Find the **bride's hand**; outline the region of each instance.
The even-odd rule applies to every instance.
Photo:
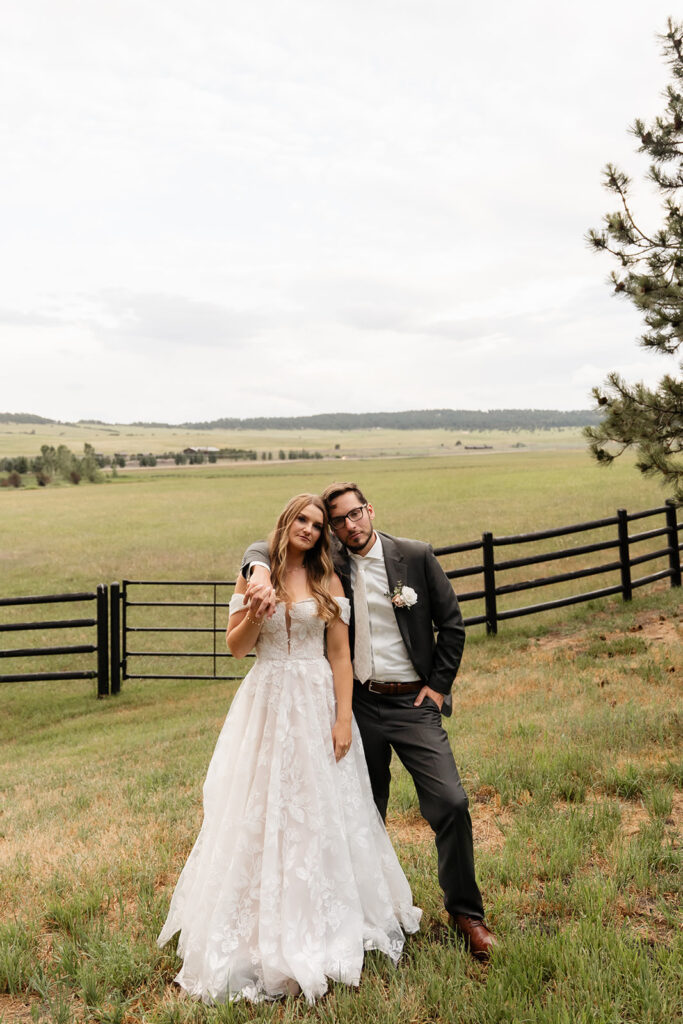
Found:
[[[248,583],[244,597],[245,603],[248,607],[253,617],[257,619],[267,618],[271,618],[275,610],[276,604],[276,597],[274,589],[270,583],[259,583],[253,580]]]
[[[341,722],[337,720],[332,729],[332,736],[335,758],[337,762],[339,761],[347,754],[352,742],[351,735],[351,723]]]

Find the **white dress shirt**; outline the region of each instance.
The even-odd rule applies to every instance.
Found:
[[[394,609],[388,594],[390,588],[383,555],[381,538],[375,533],[375,543],[364,556],[350,552],[351,583],[354,588],[357,572],[364,572],[367,593],[373,665],[372,678],[379,681],[420,682],[419,678],[411,661],[396,621]]]

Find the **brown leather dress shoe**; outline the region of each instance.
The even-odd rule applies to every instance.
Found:
[[[453,927],[464,939],[468,949],[475,958],[481,961],[488,961],[493,947],[498,945],[498,940],[485,925],[482,920],[463,915],[451,915],[450,920]]]

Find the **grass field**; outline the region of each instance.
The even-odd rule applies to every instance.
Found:
[[[388,827],[419,904],[425,911],[422,931],[410,940],[398,971],[370,954],[358,993],[336,986],[314,1009],[295,999],[261,1008],[240,1004],[212,1009],[179,998],[171,983],[179,964],[172,945],[158,951],[154,941],[166,912],[170,893],[201,822],[201,782],[235,684],[177,682],[160,685],[127,682],[120,697],[97,702],[86,684],[20,684],[0,690],[0,785],[4,807],[0,821],[0,1021],[168,1023],[235,1020],[426,1022],[667,1022],[680,1017],[680,838],[683,768],[680,758],[679,609],[674,591],[661,591],[627,606],[603,604],[565,630],[549,630],[539,639],[527,623],[494,640],[476,636],[468,644],[449,732],[472,804],[478,871],[491,923],[503,944],[489,968],[472,962],[446,929],[436,883],[434,847],[403,770],[395,769]]]
[[[608,516],[625,504],[631,512],[659,505],[664,498],[660,486],[635,472],[631,463],[621,460],[608,469],[593,464],[584,451],[525,452],[517,453],[472,453],[471,458],[445,457],[250,464],[131,471],[101,484],[27,489],[0,489],[2,596],[59,593],[92,589],[96,584],[125,579],[168,580],[234,580],[243,550],[252,539],[267,535],[280,508],[292,494],[304,490],[320,491],[338,472],[359,482],[375,505],[379,527],[398,535],[423,537],[437,546],[478,539],[485,529],[498,534],[516,534]],[[500,602],[502,609],[576,593],[576,584],[560,584],[536,593],[518,595]],[[444,568],[464,567],[482,561],[477,554],[444,558]],[[585,591],[619,582],[614,572],[584,580]],[[605,530],[572,538],[573,545],[605,539]],[[529,547],[501,549],[501,557],[511,558],[533,553]],[[544,575],[544,568],[506,573],[505,583],[525,575]],[[88,637],[77,631],[63,636],[64,644],[88,643]],[[139,634],[138,650],[154,650],[155,636]],[[5,660],[4,673],[39,670]],[[481,577],[470,577],[460,584],[460,591],[481,587]],[[567,617],[567,610],[545,616],[539,628]],[[152,611],[136,619],[137,625],[159,625]],[[481,614],[482,601],[462,605],[466,615]],[[572,559],[571,565],[554,563],[555,571],[590,563],[590,559]],[[569,542],[559,539],[541,544],[542,550],[553,550]],[[36,618],[53,618],[53,608],[34,609]],[[7,618],[25,622],[24,611],[6,610]],[[188,618],[187,625],[209,626],[209,620]],[[643,568],[643,573],[664,567],[662,559]],[[183,599],[208,600],[199,590]],[[70,667],[88,668],[85,655]],[[64,668],[54,657],[50,669]],[[613,560],[609,552],[601,556],[602,562]],[[661,540],[653,540],[649,547],[662,547]],[[178,666],[166,665],[166,671],[178,672]],[[152,668],[141,664],[137,670],[147,672]]]
[[[392,430],[377,428],[362,430],[288,430],[266,431],[232,430],[193,431],[174,427],[163,428],[84,424],[34,425],[1,423],[0,428],[0,458],[23,455],[30,458],[38,455],[43,444],[58,446],[62,444],[81,454],[85,442],[92,444],[96,451],[109,456],[117,451],[133,455],[139,452],[155,454],[170,451],[178,451],[190,446],[205,446],[241,448],[271,453],[277,461],[279,449],[318,451],[329,459],[455,454],[470,456],[464,449],[469,445],[492,445],[495,451],[552,450],[586,449],[579,428],[561,428],[544,431],[506,431]]]
[[[288,497],[303,490],[318,491],[333,479],[356,479],[375,505],[378,526],[396,535],[424,537],[436,546],[479,538],[485,529],[498,534],[526,532],[605,516],[624,506],[633,511],[661,504],[665,495],[659,485],[635,472],[631,461],[621,460],[607,470],[594,464],[582,450],[518,453],[472,453],[471,457],[421,458],[243,464],[132,471],[102,484],[24,489],[0,488],[2,590],[7,594],[62,590],[120,578],[231,578],[238,567],[242,551],[251,538],[266,535]]]
[[[424,916],[424,929],[409,941],[398,971],[369,955],[359,993],[337,986],[313,1009],[296,1000],[256,1008],[242,1004],[210,1009],[179,998],[171,983],[179,964],[172,945],[159,952],[154,944],[175,881],[201,822],[201,784],[235,682],[125,682],[121,696],[96,702],[91,682],[11,684],[0,687],[0,1021],[175,1024],[229,1020],[427,1022],[626,1022],[656,1024],[681,1019],[680,829],[682,817],[680,592],[661,587],[637,592],[632,604],[601,602],[506,624],[497,639],[471,631],[448,730],[472,805],[478,870],[490,922],[504,942],[489,968],[472,962],[445,927],[436,880],[433,842],[419,814],[411,784],[398,766],[394,773],[389,829]],[[200,467],[191,471],[134,472],[100,485],[0,492],[2,594],[76,590],[118,578],[232,578],[245,543],[266,532],[286,498],[302,489],[320,490],[338,470],[361,483],[377,507],[379,525],[394,533],[425,537],[437,545],[477,538],[484,529],[513,533],[659,505],[663,492],[622,462],[603,472],[578,451],[501,454],[330,463]]]

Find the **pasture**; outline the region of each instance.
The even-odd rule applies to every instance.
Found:
[[[606,516],[625,505],[631,512],[661,504],[665,495],[659,485],[635,472],[631,461],[623,458],[607,469],[595,465],[584,451],[474,452],[461,456],[209,465],[123,471],[115,478],[106,470],[103,483],[0,490],[2,591],[4,595],[59,592],[123,578],[186,579],[233,578],[248,541],[267,534],[288,497],[301,491],[318,491],[334,479],[356,479],[376,508],[378,527],[400,536],[418,536],[438,546],[479,538],[485,529],[499,534],[526,532]]]
[[[481,431],[370,429],[333,431],[329,430],[194,430],[178,427],[154,427],[94,424],[18,424],[0,423],[0,458],[23,455],[29,457],[37,456],[43,443],[57,447],[62,443],[79,454],[87,441],[96,451],[109,456],[119,451],[133,455],[138,452],[156,454],[181,450],[190,446],[207,446],[252,449],[259,454],[270,452],[277,461],[279,449],[319,451],[325,458],[373,458],[460,454],[467,456],[466,446],[491,445],[494,451],[507,452],[530,450],[586,450],[580,429],[571,428],[531,431]]]
[[[201,823],[201,783],[235,685],[229,682],[125,682],[120,697],[96,702],[91,683],[9,684],[0,688],[0,1021],[174,1024],[227,1021],[472,1022],[665,1022],[680,1018],[680,827],[683,810],[680,699],[680,592],[663,587],[637,593],[630,605],[607,601],[507,624],[496,639],[471,631],[448,731],[472,806],[478,871],[490,923],[504,942],[488,968],[471,960],[446,928],[435,878],[435,852],[408,778],[395,765],[388,827],[425,918],[421,932],[410,940],[398,971],[371,954],[358,993],[336,985],[313,1009],[296,999],[256,1008],[242,1003],[213,1009],[180,998],[171,983],[179,964],[172,947],[154,946],[173,886]],[[300,490],[319,490],[334,477],[357,479],[377,508],[377,524],[393,533],[428,538],[435,546],[476,538],[485,529],[515,533],[661,504],[662,491],[624,462],[602,471],[582,451],[535,451],[399,459],[219,466],[125,473],[100,485],[0,492],[3,595],[67,591],[117,579],[233,579],[245,543],[267,532],[284,500]]]

